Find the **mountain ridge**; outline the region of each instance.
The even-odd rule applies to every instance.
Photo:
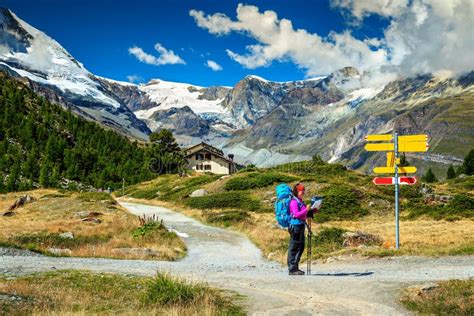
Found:
[[[0,11],[1,34],[0,45],[0,69],[25,82],[35,91],[53,101],[73,110],[78,114],[112,128],[127,136],[146,140],[149,132],[163,128],[170,128],[182,146],[187,146],[204,140],[221,148],[227,153],[232,152],[240,163],[252,163],[262,166],[307,159],[316,153],[331,162],[341,162],[350,167],[366,171],[381,160],[379,156],[361,151],[367,133],[388,133],[397,130],[404,133],[433,133],[433,154],[445,157],[432,159],[440,161],[455,161],[448,157],[462,158],[474,143],[472,106],[474,102],[474,70],[453,78],[439,78],[429,74],[406,78],[402,77],[387,82],[374,84],[374,74],[360,71],[352,67],[346,67],[326,76],[286,82],[275,82],[253,75],[244,77],[232,87],[214,86],[206,87],[185,83],[155,79],[143,84],[135,84],[96,76],[88,71],[54,40],[25,23],[6,8]],[[33,46],[43,52],[45,61],[52,68],[45,70],[40,62],[34,63],[36,55],[31,51]],[[451,143],[442,135],[452,135]]]

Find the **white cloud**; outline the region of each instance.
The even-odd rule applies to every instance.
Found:
[[[355,18],[360,20],[367,16],[371,14],[377,14],[386,17],[395,16],[400,14],[405,11],[408,5],[409,0],[340,0],[331,0],[331,6],[335,8],[341,8],[349,11],[351,15]]]
[[[139,83],[144,81],[144,80],[141,76],[137,75],[129,75],[126,77],[129,82],[132,83]]]
[[[189,12],[199,27],[206,29],[211,33],[219,36],[235,32],[240,32],[256,40],[255,44],[246,47],[247,52],[243,54],[227,49],[226,51],[229,57],[247,68],[265,67],[276,61],[290,60],[306,71],[307,76],[326,74],[347,66],[353,66],[363,71],[367,70],[399,73],[406,75],[429,72],[433,73],[454,74],[474,69],[474,60],[471,56],[474,49],[474,42],[472,18],[474,14],[474,1],[468,0],[331,0],[332,7],[343,11],[358,23],[363,23],[366,16],[376,14],[390,19],[389,25],[383,32],[383,37],[359,39],[354,37],[349,29],[341,33],[331,32],[327,37],[301,29],[295,29],[291,20],[278,17],[275,11],[260,12],[256,6],[238,4],[236,21],[221,13],[209,14],[194,9]]]
[[[155,50],[159,53],[159,57],[146,53],[142,48],[135,46],[128,49],[130,54],[135,56],[138,60],[144,63],[158,66],[168,64],[186,64],[184,60],[183,60],[171,50],[169,50],[164,47],[159,43],[156,43],[154,46]]]
[[[258,44],[247,46],[247,54],[240,54],[228,49],[226,51],[230,58],[250,69],[270,65],[272,61],[289,59],[296,63],[300,68],[306,69],[308,77],[320,74],[326,74],[338,69],[348,66],[355,66],[362,70],[379,67],[386,62],[386,54],[385,50],[377,48],[373,51],[366,42],[353,38],[349,31],[339,34],[331,33],[329,38],[324,38],[316,34],[312,34],[303,29],[294,29],[291,21],[287,19],[279,19],[274,11],[259,12],[258,7],[239,4],[237,8],[237,21],[233,21],[225,15],[218,13],[206,16],[202,11],[191,10],[190,15],[194,17],[198,26],[207,29],[210,33],[220,35],[227,34],[233,31],[242,32],[257,40]]]
[[[207,60],[206,64],[205,65],[210,68],[214,71],[219,71],[223,70],[222,66],[220,65],[216,62],[212,60]]]
[[[388,66],[405,75],[412,75],[420,73],[433,73],[444,77],[448,74],[454,75],[474,69],[474,60],[472,56],[474,49],[474,25],[472,21],[474,14],[474,2],[470,0],[414,0],[410,2],[403,0],[332,0],[332,5],[349,11],[354,18],[361,19],[371,14],[377,14],[391,18],[390,24],[384,31],[384,46],[387,51],[389,58]]]

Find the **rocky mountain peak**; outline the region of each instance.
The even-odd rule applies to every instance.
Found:
[[[0,27],[2,35],[0,38],[0,47],[3,47],[3,51],[8,50],[12,52],[26,52],[26,48],[30,45],[30,41],[34,37],[26,31],[20,24],[19,22],[9,9],[4,8],[0,8]]]

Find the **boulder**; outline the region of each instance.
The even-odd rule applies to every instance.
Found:
[[[89,217],[81,219],[82,222],[90,222],[100,224],[102,221],[100,219],[92,217]]]
[[[88,217],[89,216],[89,212],[87,211],[79,211],[81,212],[76,212],[75,215],[75,217],[82,218]]]
[[[427,283],[423,284],[417,285],[412,286],[407,289],[410,294],[415,297],[418,296],[428,293],[435,289],[439,287],[439,285],[435,283]]]
[[[420,193],[424,196],[428,195],[432,193],[433,193],[433,189],[429,186],[425,184],[422,184],[422,186],[420,190]]]
[[[21,207],[28,203],[30,203],[36,199],[29,195],[24,195],[26,196],[22,196],[15,201],[9,208],[8,211],[12,211],[13,210]]]
[[[158,257],[160,253],[149,248],[114,248],[111,252],[117,255],[131,255],[143,257]]]
[[[369,205],[368,203],[369,207],[385,208],[390,207],[390,202],[386,200],[382,199],[375,199],[371,201],[370,200]]]
[[[68,256],[72,255],[72,250],[67,248],[48,248],[47,251],[52,254],[55,255],[60,256],[64,256],[64,255]]]
[[[193,191],[190,195],[190,197],[200,197],[208,195],[208,191],[204,189],[200,189]]]
[[[427,194],[424,200],[426,204],[445,204],[452,200],[453,198],[453,196],[447,195]]]
[[[72,232],[65,232],[60,234],[59,233],[59,237],[69,239],[74,239],[74,233]]]
[[[371,234],[358,231],[356,232],[347,232],[343,234],[344,241],[343,242],[343,246],[346,247],[358,247],[362,245],[370,245],[379,244],[381,243],[381,239],[379,237],[372,234]]]

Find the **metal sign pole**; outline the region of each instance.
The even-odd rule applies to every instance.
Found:
[[[395,171],[395,206],[396,228],[396,249],[398,250],[400,246],[399,243],[399,186],[398,165],[398,160],[399,156],[398,149],[398,134],[399,133],[395,132],[394,137],[394,145],[395,165],[394,163]]]

